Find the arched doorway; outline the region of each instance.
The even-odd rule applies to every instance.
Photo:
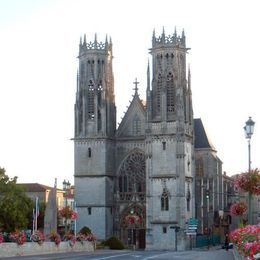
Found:
[[[130,153],[123,162],[119,170],[117,181],[117,195],[118,193],[117,201],[119,220],[118,226],[120,238],[128,247],[145,248],[145,237],[146,215],[145,200],[146,202],[146,189],[145,166],[145,155],[140,149],[136,149]]]

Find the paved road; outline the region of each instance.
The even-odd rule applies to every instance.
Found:
[[[212,248],[209,250],[198,250],[178,252],[170,251],[144,251],[112,250],[98,250],[92,253],[88,252],[66,253],[52,254],[48,255],[28,256],[12,257],[8,258],[4,258],[5,260],[22,259],[31,260],[70,259],[81,260],[85,259],[92,260],[148,260],[152,259],[165,260],[211,260],[234,260],[232,250],[227,251],[217,248]]]

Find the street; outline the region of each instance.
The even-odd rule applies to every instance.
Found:
[[[115,260],[131,260],[135,259],[146,260],[152,259],[169,260],[175,259],[176,260],[209,260],[220,260],[218,259],[227,260],[234,260],[232,250],[226,251],[217,247],[216,247],[209,250],[201,249],[197,249],[190,251],[182,251],[178,252],[172,251],[140,251],[118,250],[98,250],[94,252],[78,252],[64,253],[43,255],[33,256],[24,256],[4,258],[10,260],[15,259],[38,260],[61,259],[74,259],[79,260],[83,259],[96,260],[104,260],[108,259]]]

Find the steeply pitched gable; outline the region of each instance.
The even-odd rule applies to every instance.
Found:
[[[146,115],[144,106],[141,99],[140,99],[138,94],[137,90],[130,105],[121,122],[118,128],[117,133],[117,137],[129,137],[133,136],[134,137],[141,136],[145,134],[145,115]]]

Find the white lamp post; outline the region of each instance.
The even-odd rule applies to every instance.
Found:
[[[252,134],[253,136],[255,122],[249,116],[249,118],[246,122],[244,127],[245,135],[246,139],[248,139],[248,171],[250,174],[251,170],[251,140]],[[248,220],[249,224],[252,224],[251,206],[252,195],[249,191],[248,202]]]

